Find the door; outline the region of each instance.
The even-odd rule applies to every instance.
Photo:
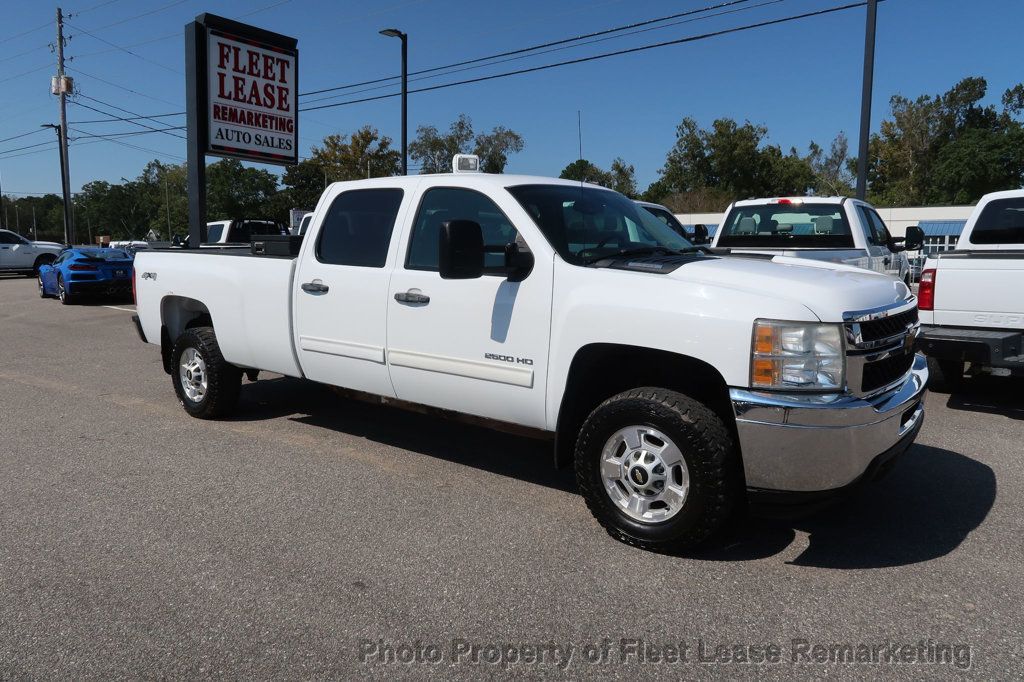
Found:
[[[901,278],[900,265],[901,259],[890,250],[891,236],[884,222],[875,210],[869,206],[859,205],[858,208],[861,214],[861,221],[865,227],[867,242],[872,261],[872,269],[888,274],[897,279]]]
[[[20,240],[16,234],[4,230],[0,230],[0,270],[13,269],[18,267],[15,263],[16,254],[15,250],[15,246],[20,244]]]
[[[417,212],[403,240],[402,260],[392,276],[388,305],[388,358],[397,398],[489,418],[541,428],[545,427],[545,390],[549,339],[552,280],[552,263],[537,262],[523,281],[509,282],[504,269],[503,247],[512,241],[529,247],[507,215],[528,219],[511,196],[492,198],[480,192],[464,188],[432,187],[422,192]],[[465,280],[443,280],[438,273],[438,246],[441,223],[461,219],[480,223],[487,252],[484,277]]]
[[[405,193],[400,188],[375,188],[343,191],[332,199],[319,226],[314,225],[306,236],[295,279],[294,301],[296,346],[301,367],[306,377],[320,382],[375,394],[395,397],[385,360],[388,282],[393,264],[392,234],[405,200]]]

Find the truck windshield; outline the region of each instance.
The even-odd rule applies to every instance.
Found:
[[[717,246],[724,247],[799,248],[828,248],[837,249],[854,248],[854,242],[850,226],[841,205],[820,203],[780,204],[769,204],[734,207],[727,216],[721,228]]]
[[[571,185],[521,185],[506,188],[529,215],[563,259],[573,264],[585,264],[597,257],[646,248],[661,248],[674,251],[693,247],[688,241],[677,234],[663,222],[624,196],[612,191],[591,187]]]

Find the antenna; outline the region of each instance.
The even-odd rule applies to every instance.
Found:
[[[579,160],[583,160],[582,149],[582,143],[581,120],[581,111],[579,110],[577,111],[578,117],[578,132],[579,154]]]

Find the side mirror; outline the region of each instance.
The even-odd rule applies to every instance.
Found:
[[[705,224],[696,224],[694,227],[694,232],[693,243],[696,245],[701,245],[709,243],[709,230]]]
[[[474,279],[482,276],[484,267],[484,247],[481,227],[477,222],[466,220],[452,220],[442,223],[439,233],[439,273],[442,279]]]
[[[505,265],[507,272],[507,279],[511,282],[517,282],[522,281],[529,275],[535,263],[534,256],[528,247],[515,242],[510,242],[505,247]]]
[[[909,226],[906,231],[906,235],[903,247],[905,250],[914,251],[920,250],[923,245],[925,236],[923,230],[920,226],[914,225],[916,226]]]

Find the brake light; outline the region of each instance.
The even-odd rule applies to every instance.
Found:
[[[926,269],[921,274],[919,285],[918,298],[918,305],[920,310],[925,310],[930,311],[934,310],[934,299],[936,279],[937,274],[935,269]]]
[[[779,205],[799,205],[804,202],[800,199],[796,199],[782,198],[784,199],[779,199],[774,202]]]
[[[82,271],[95,272],[96,270],[95,266],[76,264],[72,264],[74,265],[70,265],[68,269],[72,271]]]

